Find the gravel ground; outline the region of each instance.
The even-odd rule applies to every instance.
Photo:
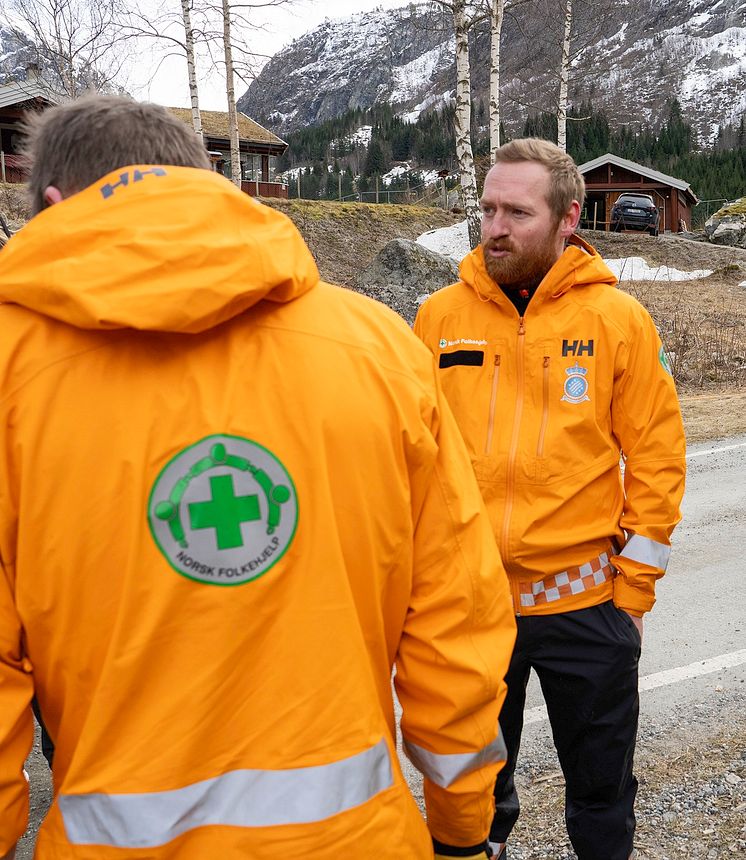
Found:
[[[683,860],[688,857],[715,860],[736,857],[746,852],[746,725],[743,718],[745,698],[733,696],[725,701],[719,697],[672,714],[663,722],[641,722],[636,759],[636,771],[640,784],[636,805],[637,827],[635,842],[639,860]],[[575,856],[565,832],[563,816],[563,781],[547,730],[541,737],[530,742],[521,757],[517,772],[523,807],[521,817],[510,840],[510,860],[572,860]]]
[[[743,694],[722,694],[717,686],[707,700],[667,712],[664,717],[646,715],[643,701],[636,756],[635,772],[640,783],[636,805],[637,825],[635,846],[639,860],[721,860],[746,855],[746,727]],[[509,860],[574,860],[576,856],[567,837],[564,822],[564,784],[547,722],[526,726],[515,777],[522,805],[521,815],[509,841]],[[424,809],[420,777],[405,760],[404,769],[420,808]]]

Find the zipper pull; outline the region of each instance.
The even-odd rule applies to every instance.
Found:
[[[494,365],[495,367],[499,367],[501,362],[501,357],[499,354],[494,356]]]
[[[525,335],[525,331],[524,318],[522,315],[519,320],[519,324],[518,335],[521,336]]]
[[[543,366],[544,368],[548,368],[550,363],[550,357],[548,356],[544,356],[543,362]]]

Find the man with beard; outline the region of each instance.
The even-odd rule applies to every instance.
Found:
[[[519,802],[513,778],[522,728],[526,686],[532,667],[539,677],[566,786],[566,825],[579,860],[626,860],[632,855],[636,782],[632,768],[638,716],[638,667],[644,614],[653,607],[655,582],[665,571],[684,487],[685,441],[675,387],[661,342],[649,314],[638,302],[616,288],[616,279],[592,247],[574,234],[584,199],[584,182],[571,158],[549,142],[525,138],[503,146],[487,176],[482,197],[482,245],[462,260],[459,282],[434,294],[421,306],[414,328],[436,357],[443,387],[465,438],[509,577],[519,633],[507,677],[508,693],[500,718],[510,757],[495,786],[496,809],[489,840],[495,857],[506,858],[506,841],[519,815]]]

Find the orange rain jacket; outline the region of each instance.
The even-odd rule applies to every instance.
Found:
[[[486,271],[481,247],[461,261],[460,282],[435,293],[421,305],[414,329],[435,355],[444,391],[466,441],[510,581],[517,614],[549,614],[591,606],[613,598],[617,606],[639,616],[653,607],[655,580],[664,574],[670,550],[669,538],[678,520],[685,475],[685,440],[675,387],[662,345],[649,314],[635,299],[615,288],[616,279],[592,247],[575,237],[538,287],[523,318]]]
[[[491,792],[503,748],[497,722],[514,632],[507,582],[463,443],[438,387],[430,355],[399,317],[379,303],[321,282],[312,257],[288,218],[253,201],[217,174],[190,168],[126,167],[35,217],[3,250],[0,265],[0,804],[0,855],[14,844],[26,827],[28,791],[21,768],[32,744],[31,696],[36,695],[55,746],[53,805],[39,833],[35,857],[59,860],[253,858],[430,858],[431,836],[449,845],[468,846],[487,838],[493,804]],[[402,776],[396,753],[391,671],[394,664],[406,751],[426,775],[427,829]]]

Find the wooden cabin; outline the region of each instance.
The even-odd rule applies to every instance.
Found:
[[[21,183],[26,180],[27,171],[20,154],[23,121],[30,112],[40,111],[57,104],[57,99],[32,70],[24,81],[14,81],[0,87],[0,182]]]
[[[659,227],[660,231],[677,232],[691,229],[692,208],[700,201],[685,181],[666,175],[645,166],[608,153],[579,166],[580,173],[584,176],[586,187],[586,200],[581,219],[581,228],[608,230],[611,208],[619,195],[626,192],[650,194],[657,205],[660,213]]]
[[[239,112],[238,117],[240,158],[242,171],[242,190],[253,196],[278,197],[288,198],[288,187],[283,183],[275,181],[275,160],[286,151],[288,144],[244,114]],[[215,169],[230,178],[231,168],[228,112],[200,110],[204,141]],[[168,107],[169,112],[191,126],[192,122],[192,109]]]

